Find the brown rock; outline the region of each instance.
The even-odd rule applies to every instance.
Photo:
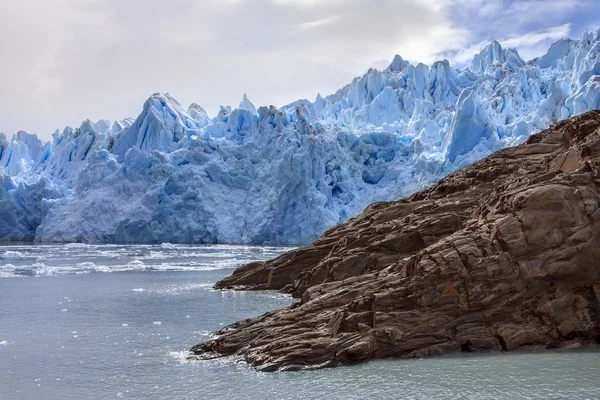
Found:
[[[449,176],[430,188],[397,202],[373,204],[360,216],[327,232],[311,246],[293,251],[267,262],[250,264],[235,271],[233,275],[217,284],[219,288],[278,289],[292,293],[302,301],[287,309],[235,324],[222,330],[219,337],[194,347],[192,351],[199,357],[234,354],[262,370],[315,368],[354,363],[382,357],[418,357],[463,351],[510,350],[523,348],[552,347],[574,348],[600,339],[600,110],[561,123],[542,133],[534,135],[523,145],[503,150]]]

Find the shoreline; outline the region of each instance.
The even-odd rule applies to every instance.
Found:
[[[531,136],[524,145],[501,150],[482,160],[445,178],[428,189],[396,202],[373,204],[358,217],[328,231],[310,246],[286,253],[270,261],[247,264],[217,284],[215,288],[275,289],[294,294],[301,301],[289,308],[231,325],[216,339],[207,341],[191,348],[196,355],[216,353],[239,356],[258,369],[268,371],[344,365],[390,357],[411,358],[465,351],[512,350],[520,348],[569,346],[600,341],[600,283],[597,279],[600,267],[594,260],[600,259],[600,112],[593,111],[559,124],[539,134]]]

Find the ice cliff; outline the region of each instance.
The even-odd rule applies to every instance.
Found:
[[[186,109],[168,94],[153,94],[145,103],[139,117],[113,123],[84,121],[79,128],[57,131],[50,142],[42,143],[34,134],[19,132],[10,140],[0,133],[0,240],[16,240],[144,243],[148,242],[261,243],[298,244],[312,241],[327,229],[358,214],[371,202],[397,199],[430,184],[453,171],[504,147],[522,143],[528,136],[556,122],[600,107],[600,31],[583,34],[580,40],[563,39],[553,44],[545,55],[526,63],[514,49],[505,49],[495,41],[476,55],[468,68],[455,69],[445,60],[430,65],[412,65],[397,55],[384,71],[372,70],[326,98],[319,94],[314,102],[302,99],[283,107],[255,107],[245,94],[237,108],[223,107],[213,119],[196,103]]]

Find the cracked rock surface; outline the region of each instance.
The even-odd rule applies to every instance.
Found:
[[[283,290],[302,300],[289,308],[234,324],[221,330],[218,337],[195,346],[192,350],[199,358],[233,355],[264,371],[338,366],[387,357],[418,357],[465,351],[508,350],[527,348],[578,347],[600,340],[600,111],[593,111],[559,124],[532,137],[523,145],[502,150],[449,176],[428,189],[396,202],[373,204],[358,217],[331,230],[307,248],[294,250],[270,261],[245,265],[216,285],[220,288]]]

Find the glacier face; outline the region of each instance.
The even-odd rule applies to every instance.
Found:
[[[213,119],[196,103],[184,109],[173,97],[163,94],[154,94],[145,103],[138,118],[111,123],[86,121],[78,128],[55,133],[51,142],[43,143],[34,135],[20,131],[9,141],[5,135],[0,135],[0,240],[68,241],[137,243],[160,242],[199,243],[266,243],[293,244],[308,243],[327,229],[354,216],[372,202],[397,199],[430,184],[450,172],[471,163],[499,149],[523,142],[528,136],[556,122],[600,106],[600,31],[584,34],[580,40],[563,39],[553,44],[544,56],[526,63],[514,49],[505,49],[495,41],[475,56],[469,68],[455,69],[445,60],[429,65],[413,65],[397,56],[384,72],[373,69],[330,96],[318,95],[315,101],[300,100],[283,107],[255,107],[245,95],[237,108],[223,107]]]

